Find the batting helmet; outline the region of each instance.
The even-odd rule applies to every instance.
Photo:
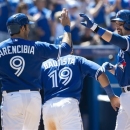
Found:
[[[55,39],[54,44],[56,45],[60,45],[62,43],[63,35],[59,36]],[[72,50],[71,55],[73,52],[73,41],[71,45]]]
[[[31,24],[35,22],[30,22],[28,18],[25,14],[21,13],[16,13],[18,14],[15,14],[8,18],[7,23],[6,22],[7,29],[10,35],[16,34],[20,32],[20,28],[25,25],[27,24]]]
[[[117,12],[116,16],[117,17],[111,20],[113,22],[117,21],[124,22],[124,27],[126,30],[130,30],[130,10],[121,10]]]
[[[54,42],[55,45],[60,45],[62,41],[63,37],[63,35],[62,35],[58,37],[57,37]]]

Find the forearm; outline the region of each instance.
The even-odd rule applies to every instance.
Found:
[[[112,33],[113,32],[109,31],[106,30],[104,34],[101,36],[105,41],[110,42],[110,41],[112,37]]]
[[[81,12],[80,17],[81,17],[85,19],[85,21],[80,23],[82,24],[82,25],[86,27],[91,29],[91,30],[95,32],[106,41],[119,47],[123,50],[127,50],[127,44],[129,44],[128,37],[129,36],[122,36],[120,35],[107,30],[104,28],[102,28],[95,23],[86,15],[82,13]]]
[[[128,49],[127,48],[127,41],[125,37],[123,37],[120,35],[112,32],[100,27],[99,27],[94,31],[102,37],[102,39],[103,39],[108,42],[117,46],[124,50]]]
[[[110,84],[110,83],[106,75],[104,74],[106,73],[102,73],[98,78],[99,83],[100,83],[103,88]]]
[[[67,44],[71,47],[72,47],[72,43],[70,29],[69,31],[70,27],[68,25],[66,30],[64,26],[65,33],[64,31],[64,33],[62,42],[68,43]]]
[[[104,74],[106,73],[102,73],[98,78],[98,82],[99,81],[101,85],[104,89],[108,96],[110,98],[114,96],[115,96],[115,95],[112,89],[109,81],[106,75]]]
[[[93,8],[90,10],[90,14],[94,17],[96,17],[98,14],[103,4],[103,1],[99,1],[95,8]]]

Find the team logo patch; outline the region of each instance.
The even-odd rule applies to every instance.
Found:
[[[123,72],[126,65],[126,63],[124,59],[119,63],[118,62],[118,67],[120,67]]]

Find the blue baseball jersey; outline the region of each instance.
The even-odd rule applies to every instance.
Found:
[[[40,80],[41,68],[42,62],[52,57],[52,58],[56,58],[60,54],[64,56],[65,55],[70,53],[71,51],[71,47],[66,43],[62,43],[61,46],[56,46],[48,43],[42,42],[35,42],[22,39],[18,38],[10,38],[0,43],[0,76],[2,79],[2,90],[15,91],[27,89],[41,89]]]
[[[124,36],[126,39],[127,45],[127,49],[125,50],[120,49],[117,56],[117,63],[115,73],[115,75],[120,86],[120,87],[124,87],[125,86],[130,85],[130,36]]]
[[[54,97],[72,97],[77,99],[78,100],[80,99],[80,95],[83,85],[83,80],[85,76],[89,76],[93,78],[97,79],[98,77],[102,72],[102,71],[101,67],[97,64],[82,57],[78,56],[70,55],[66,55],[68,56],[61,57],[57,60],[53,59],[50,59],[44,62],[43,62],[42,66],[41,77],[41,83],[43,87],[44,93],[44,100],[43,102],[48,100]]]

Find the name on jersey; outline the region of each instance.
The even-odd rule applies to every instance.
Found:
[[[53,60],[49,61],[43,63],[44,69],[47,69],[51,67],[58,66],[62,65],[71,64],[75,65],[75,59],[73,58],[64,58],[66,59],[62,59],[55,61],[57,60]]]
[[[22,53],[26,53],[35,55],[34,54],[34,46],[22,45],[18,45],[14,46],[9,46],[1,48],[0,53],[0,57],[11,54]]]

